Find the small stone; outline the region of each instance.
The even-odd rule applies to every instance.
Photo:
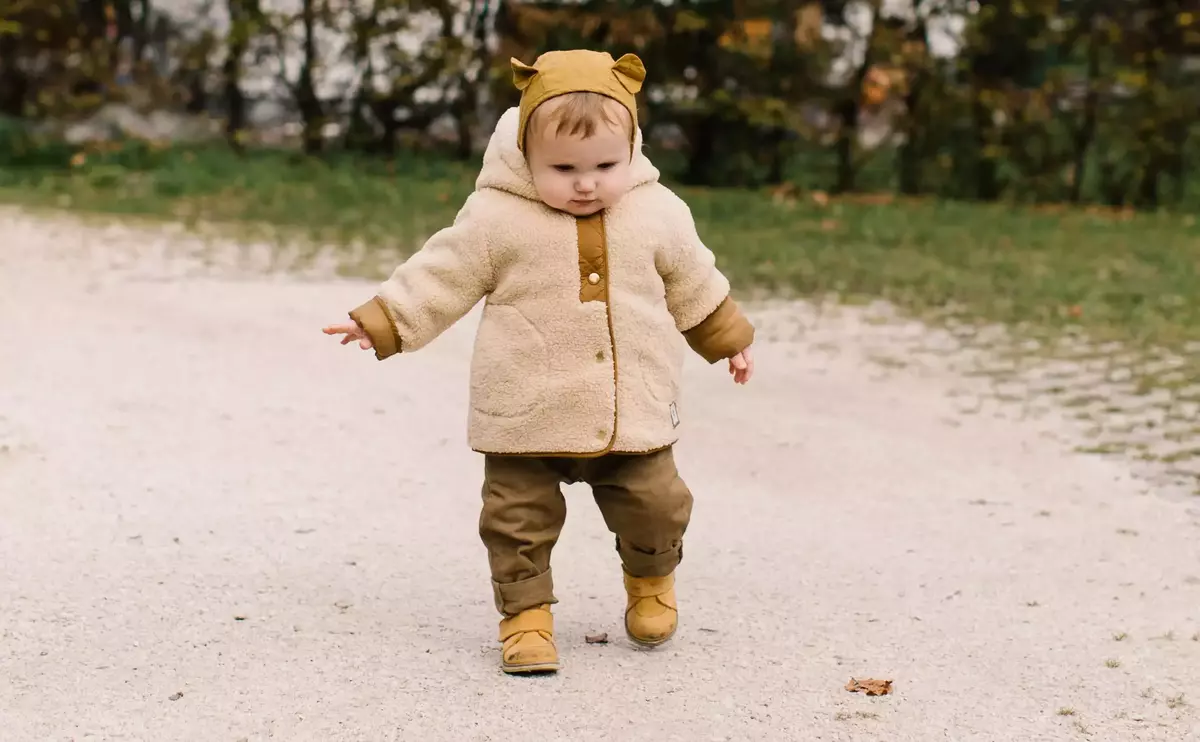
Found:
[[[588,644],[604,644],[608,643],[608,637],[607,633],[599,633],[595,634],[589,634],[584,638]]]
[[[169,696],[169,700],[173,701],[177,701],[183,697],[183,692],[177,692]]]

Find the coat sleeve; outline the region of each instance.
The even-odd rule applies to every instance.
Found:
[[[699,237],[694,220],[687,204],[671,193],[666,222],[670,231],[665,246],[665,253],[660,272],[665,286],[667,306],[689,346],[711,364],[739,353],[754,342],[754,329],[731,296],[729,281],[716,266],[715,256]]]
[[[420,249],[399,265],[380,287],[376,296],[351,311],[350,316],[370,336],[377,359],[382,360],[397,353],[418,350],[432,341],[471,310],[494,287],[494,273],[488,239],[489,233],[480,214],[479,194],[469,196],[451,225],[442,229],[429,238]]]

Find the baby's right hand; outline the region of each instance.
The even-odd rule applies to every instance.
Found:
[[[370,338],[357,323],[351,322],[350,323],[336,324],[327,326],[322,330],[328,335],[344,334],[346,336],[340,341],[343,346],[355,340],[359,341],[360,348],[364,350],[368,350],[372,348],[373,344]]]

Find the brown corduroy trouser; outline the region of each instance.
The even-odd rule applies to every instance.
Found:
[[[566,519],[566,502],[560,485],[582,482],[588,483],[608,528],[616,537],[616,549],[626,572],[637,577],[654,577],[670,575],[682,559],[682,540],[691,516],[693,497],[677,470],[671,448],[645,454],[609,454],[595,458],[537,457],[486,455],[479,532],[488,553],[496,610],[507,617],[539,604],[555,602],[550,558]]]

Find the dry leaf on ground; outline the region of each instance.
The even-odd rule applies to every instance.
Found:
[[[604,644],[608,642],[608,637],[607,633],[599,633],[597,634],[590,634],[585,637],[586,642],[589,644]]]
[[[892,688],[893,680],[878,680],[872,679],[858,680],[852,678],[845,688],[850,692],[862,692],[869,696],[890,695]]]

